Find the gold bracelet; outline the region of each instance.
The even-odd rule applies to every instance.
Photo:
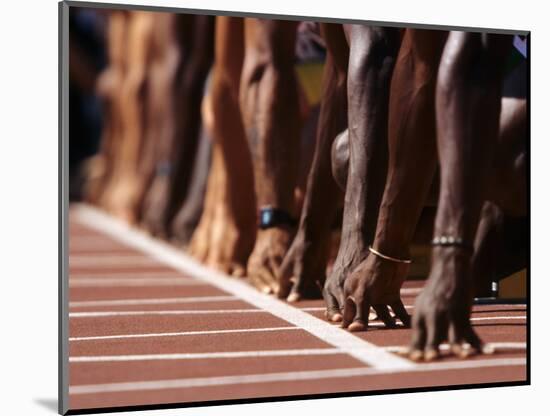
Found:
[[[412,263],[412,260],[408,259],[405,260],[399,259],[384,255],[381,253],[377,251],[371,246],[369,246],[369,251],[374,254],[384,259],[395,262],[399,263],[403,263],[408,264]]]

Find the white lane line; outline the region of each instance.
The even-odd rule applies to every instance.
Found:
[[[90,235],[92,236],[69,236],[69,247],[91,246],[99,248],[102,248],[108,245],[115,245],[121,248],[121,244],[115,241],[109,240],[102,236]]]
[[[509,309],[516,309],[517,307],[523,305],[498,305],[499,310],[490,310],[476,309],[471,312],[474,313],[492,313],[505,312]],[[327,309],[324,307],[302,307],[301,310],[306,311],[310,311],[314,312],[319,311],[324,311]],[[407,309],[414,309],[414,305],[403,305]],[[516,311],[514,310],[510,312],[525,312],[525,309],[521,309]],[[390,314],[394,315],[393,311],[390,310]],[[373,311],[372,307],[370,311]]]
[[[293,349],[271,350],[239,351],[219,352],[197,353],[145,354],[120,355],[102,356],[73,356],[69,357],[69,362],[75,363],[90,362],[121,362],[136,361],[165,360],[195,360],[200,359],[233,358],[266,357],[289,356],[318,355],[333,355],[342,354],[341,350],[337,348],[317,348],[315,349]],[[497,349],[522,350],[526,349],[526,343],[491,343],[490,345]],[[402,351],[403,346],[387,346],[382,348],[390,353]],[[449,345],[443,343],[440,350],[449,350]]]
[[[303,307],[299,309],[303,310],[301,311],[315,312],[319,312],[323,311],[323,312],[327,309],[324,307]],[[376,314],[372,308],[371,307],[369,316],[376,316]],[[403,306],[407,309],[413,309],[413,305],[405,305]],[[395,316],[394,312],[390,309],[390,315]]]
[[[143,278],[138,277],[134,278],[114,278],[110,279],[102,278],[69,278],[69,287],[139,287],[146,286],[150,287],[171,286],[189,286],[204,285],[204,283],[193,279],[184,277],[168,278]]]
[[[149,381],[69,386],[69,394],[73,395],[115,392],[142,391],[199,387],[263,383],[276,382],[291,382],[311,380],[318,380],[336,378],[342,378],[415,372],[455,370],[508,366],[526,366],[526,358],[514,358],[510,359],[493,359],[487,360],[427,363],[407,368],[395,369],[363,368],[352,368],[325,370],[288,372],[231,376],[195,378]]]
[[[127,271],[117,271],[109,270],[108,272],[102,271],[95,273],[89,270],[83,272],[71,271],[69,275],[69,279],[81,278],[92,279],[101,279],[105,280],[118,279],[129,279],[142,278],[157,279],[162,278],[183,279],[187,277],[176,271],[141,271],[137,270],[130,273]]]
[[[212,296],[190,297],[166,298],[142,299],[129,299],[107,300],[81,301],[69,302],[69,308],[101,307],[106,306],[126,306],[149,305],[181,304],[192,303],[215,302],[222,302],[239,300],[238,298],[230,295],[231,296]]]
[[[406,359],[390,353],[348,332],[289,305],[268,295],[262,294],[247,284],[209,269],[167,244],[153,239],[141,231],[136,230],[121,221],[112,218],[96,209],[81,205],[71,211],[71,216],[83,223],[110,236],[115,239],[144,252],[161,262],[240,298],[256,307],[267,311],[273,315],[303,329],[332,346],[364,363],[377,368],[388,369],[397,369],[414,368],[415,364]]]
[[[215,310],[167,310],[135,311],[108,311],[86,312],[69,312],[69,318],[87,318],[108,317],[131,316],[147,316],[170,315],[199,315],[222,314],[240,313],[243,314],[254,313],[269,314],[269,311],[258,309],[219,309]]]
[[[491,343],[486,343],[485,345],[493,348],[496,352],[519,351],[525,351],[527,348],[527,344],[524,342],[495,342]],[[388,351],[394,353],[402,352],[408,349],[408,347],[400,346],[388,346],[384,348]],[[441,351],[450,351],[450,345],[445,343],[439,346]]]
[[[69,362],[73,363],[106,362],[119,362],[138,361],[161,360],[190,360],[203,359],[226,358],[272,357],[287,356],[320,355],[331,355],[344,354],[339,348],[318,348],[316,349],[294,349],[272,350],[246,351],[215,352],[205,353],[183,353],[161,354],[116,355],[108,356],[75,356],[69,357]]]
[[[423,288],[403,288],[400,290],[400,294],[405,296],[416,295],[420,294]]]
[[[99,269],[108,268],[112,268],[132,266],[140,266],[159,265],[157,260],[143,256],[135,255],[103,255],[91,254],[89,255],[69,255],[69,267],[90,267]]]
[[[100,311],[78,312],[69,312],[69,318],[83,318],[106,317],[129,316],[165,315],[215,314],[229,314],[234,313],[238,314],[257,313],[271,313],[267,310],[246,308],[247,309],[221,309],[199,310],[148,310],[126,311]],[[480,317],[476,317],[469,319],[472,321],[505,320],[525,320],[527,316],[523,315],[521,316],[502,316]],[[369,322],[369,326],[384,326],[382,322]],[[370,320],[374,318],[374,316],[369,316]]]
[[[293,326],[287,327],[257,328],[242,329],[222,330],[190,331],[182,332],[132,334],[101,336],[75,337],[69,337],[70,342],[103,340],[113,340],[124,339],[141,338],[164,337],[192,336],[203,335],[215,335],[222,334],[243,333],[266,332],[296,330],[301,330],[303,329]]]
[[[469,319],[472,321],[476,321],[497,320],[526,320],[526,316],[524,315],[522,316],[501,316],[481,317],[475,317]]]

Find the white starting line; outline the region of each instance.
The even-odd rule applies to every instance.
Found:
[[[179,304],[212,302],[222,302],[239,300],[234,296],[201,296],[199,297],[189,297],[167,298],[145,299],[129,299],[107,300],[81,301],[69,302],[69,307],[72,308],[99,307],[108,306],[127,306],[150,305]]]
[[[287,377],[292,380],[326,378],[414,371],[433,371],[449,369],[472,368],[508,365],[525,365],[526,359],[499,359],[423,364],[417,364],[391,353],[399,347],[378,347],[332,324],[308,314],[307,311],[325,310],[321,307],[298,309],[267,295],[261,294],[246,284],[206,268],[168,244],[154,240],[143,232],[133,229],[124,223],[108,216],[93,208],[81,206],[71,212],[81,223],[96,229],[129,246],[142,251],[155,261],[171,267],[196,279],[197,284],[209,284],[231,294],[226,299],[240,299],[259,309],[228,309],[193,311],[121,311],[73,312],[68,315],[72,318],[86,318],[110,316],[162,315],[240,313],[269,313],[294,325],[290,327],[212,331],[195,331],[155,334],[135,334],[89,337],[72,337],[71,341],[193,335],[221,333],[238,333],[258,331],[282,331],[292,329],[303,329],[335,348],[287,350],[178,354],[161,354],[69,357],[70,363],[89,362],[211,358],[222,357],[305,355],[324,355],[347,354],[370,366],[370,368],[330,370],[192,379],[128,383],[116,383],[86,386],[71,386],[70,394],[83,394],[91,392],[145,390],[183,387],[193,385],[216,385],[283,380]],[[111,302],[111,305],[156,304],[167,303],[165,298],[161,300],[90,301],[89,306],[105,306],[110,304],[91,304],[91,302]],[[91,278],[70,279],[78,284],[93,284],[102,285],[114,279]],[[502,320],[526,320],[524,316],[473,317],[471,321]],[[147,279],[128,278],[116,280],[116,285],[128,280],[128,285],[143,284]],[[416,295],[422,288],[404,288],[401,295]],[[524,343],[508,343],[507,347],[513,349],[525,348]],[[150,278],[147,284],[158,284],[162,279]],[[193,280],[183,278],[171,278],[164,281],[180,281]],[[371,323],[384,325],[379,321]]]
[[[319,355],[333,355],[344,354],[339,348],[318,348],[316,349],[292,349],[270,350],[240,351],[219,352],[199,353],[184,353],[162,354],[146,354],[124,355],[100,356],[77,356],[69,357],[69,363],[108,362],[148,361],[155,360],[189,360],[204,359],[227,358],[247,358],[288,356]]]
[[[133,278],[113,278],[109,279],[103,278],[73,278],[69,279],[69,287],[141,287],[178,286],[191,286],[204,285],[204,283],[194,279],[183,277],[161,278],[135,277]]]
[[[194,331],[159,333],[128,334],[101,336],[73,337],[68,338],[70,342],[85,341],[110,340],[114,340],[138,338],[170,337],[188,336],[207,335],[229,334],[236,333],[264,332],[296,330],[300,330],[302,329],[294,326],[290,326],[286,327],[258,328],[235,329],[227,330],[216,330]]]
[[[101,311],[79,312],[69,312],[69,318],[85,318],[108,317],[133,316],[176,315],[188,315],[199,314],[203,315],[214,314],[229,314],[233,313],[238,314],[261,313],[271,313],[267,310],[250,308],[244,309],[221,309],[199,310],[143,310],[121,311]],[[502,316],[474,317],[470,318],[471,322],[480,321],[509,320],[527,320],[525,315],[517,316]],[[312,307],[310,308],[302,308],[301,311],[324,311],[325,308]],[[369,321],[369,325],[377,323]],[[370,319],[374,318],[370,315]]]
[[[352,368],[310,371],[302,371],[232,376],[194,378],[133,382],[84,385],[69,386],[69,394],[73,395],[139,391],[144,391],[201,387],[250,384],[274,382],[291,382],[311,380],[318,380],[336,378],[344,378],[414,372],[427,372],[451,370],[458,370],[506,366],[526,366],[526,358],[512,358],[508,359],[496,359],[426,363],[421,365],[404,368]]]
[[[104,268],[112,268],[134,266],[147,266],[154,265],[158,266],[160,264],[155,259],[144,256],[134,255],[110,255],[112,254],[99,255],[95,254],[91,255],[78,255],[74,254],[69,256],[69,267],[81,267]]]
[[[114,279],[122,279],[145,278],[155,279],[162,278],[175,278],[182,279],[181,273],[174,271],[149,271],[137,270],[132,272],[111,270],[107,272],[103,270],[96,271],[94,270],[86,270],[85,272],[71,271],[69,274],[69,280],[72,280],[76,278],[99,279],[107,280]]]
[[[190,315],[229,314],[233,313],[242,314],[254,313],[269,314],[269,311],[258,309],[227,309],[223,310],[163,310],[141,311],[108,311],[86,312],[69,312],[69,318],[86,318],[109,317],[132,316],[147,316],[170,315]]]
[[[344,354],[339,348],[312,348],[310,349],[291,349],[269,350],[237,351],[210,352],[204,353],[175,353],[153,354],[109,355],[111,356],[75,356],[69,357],[69,363],[110,362],[151,361],[180,360],[220,359],[227,358],[244,358],[300,356],[339,355]],[[504,345],[495,344],[490,344],[494,348],[500,350],[525,350],[525,343],[508,343]],[[403,347],[399,346],[379,347],[386,351],[394,353],[402,351]],[[450,348],[448,344],[444,344],[441,348],[442,351],[446,351]]]
[[[143,232],[134,229],[121,221],[112,218],[96,209],[85,206],[80,206],[71,211],[71,216],[83,224],[103,232],[114,239],[140,250],[156,260],[199,280],[210,284],[249,303],[256,308],[262,309],[275,316],[301,328],[337,349],[342,353],[348,354],[365,364],[380,369],[407,369],[417,367],[414,363],[404,358],[396,356],[342,329],[291,306],[268,295],[262,294],[247,284],[211,270],[203,266],[180,251],[165,243],[154,240]]]

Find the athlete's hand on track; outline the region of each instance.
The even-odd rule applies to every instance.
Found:
[[[358,331],[367,330],[368,324],[370,307],[372,306],[380,320],[388,327],[395,327],[396,323],[388,308],[389,305],[395,314],[406,327],[410,326],[410,318],[400,298],[400,290],[409,268],[408,264],[392,262],[371,254],[349,275],[344,284],[344,303],[342,327],[352,331]]]

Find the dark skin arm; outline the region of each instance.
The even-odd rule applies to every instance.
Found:
[[[285,211],[291,216],[295,218],[297,214],[294,195],[297,179],[297,165],[299,158],[300,119],[297,80],[294,68],[294,50],[296,39],[297,22],[289,21],[248,18],[245,21],[245,55],[240,87],[240,104],[246,133],[253,160],[255,186],[258,209],[269,206]],[[277,273],[295,230],[285,224],[266,229],[257,231],[255,245],[247,265],[247,274],[252,284],[266,293],[276,293],[278,289]]]
[[[437,132],[438,153],[441,169],[441,188],[433,236],[451,236],[462,239],[464,246],[435,246],[432,252],[432,268],[425,288],[416,301],[410,357],[417,360],[423,358],[429,360],[438,356],[440,344],[448,338],[453,353],[462,356],[483,350],[482,343],[470,324],[470,314],[473,296],[472,250],[466,246],[473,244],[483,202],[487,195],[486,191],[499,130],[499,118],[501,102],[502,68],[511,43],[511,36],[460,32],[451,32],[447,41],[439,70],[436,98],[437,104]],[[463,348],[465,342],[472,348]]]
[[[368,247],[372,240],[386,174],[387,154],[387,134],[388,106],[390,82],[400,42],[399,31],[394,29],[357,25],[348,25],[346,31],[350,47],[348,75],[348,108],[349,166],[347,178],[341,242],[333,269],[325,284],[324,295],[327,307],[327,317],[334,322],[342,319],[341,310],[344,305],[343,285],[349,274],[367,255]]]
[[[384,255],[396,259],[405,260],[409,258],[408,248],[427,197],[436,167],[434,101],[437,67],[445,36],[444,32],[421,30],[407,30],[397,61],[391,87],[389,125],[389,163],[388,174],[377,224],[373,248]],[[395,323],[386,306],[390,306],[405,325],[409,325],[409,317],[400,299],[400,289],[408,271],[408,264],[385,259],[371,253],[346,280],[344,287],[345,304],[343,326],[352,331],[367,329],[369,308],[373,305],[379,317],[390,327]]]
[[[209,91],[203,102],[203,110],[204,124],[213,138],[212,159],[207,186],[204,211],[190,243],[190,251],[194,256],[208,265],[235,276],[243,276],[246,262],[254,243],[255,229],[255,207],[254,180],[251,159],[239,104],[239,91],[244,55],[244,27],[242,18],[220,16],[216,17],[215,43],[215,56]]]
[[[284,259],[278,279],[280,286],[278,296],[295,302],[304,297],[320,296],[319,285],[324,285],[330,238],[330,228],[335,218],[341,194],[331,172],[331,147],[335,136],[347,126],[347,72],[349,48],[341,25],[329,24],[322,24],[321,32],[327,47],[327,58],[324,69],[322,99],[313,162],[308,177],[307,188],[298,231],[289,250]]]
[[[175,47],[180,57],[170,91],[171,109],[173,113],[172,130],[165,135],[166,139],[157,144],[155,163],[155,176],[148,194],[148,205],[145,210],[144,222],[152,233],[166,237],[174,233],[179,237],[177,227],[171,229],[172,220],[186,197],[199,138],[199,129],[201,124],[200,109],[205,81],[213,60],[214,17],[182,15],[176,17],[175,28]]]

